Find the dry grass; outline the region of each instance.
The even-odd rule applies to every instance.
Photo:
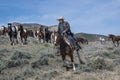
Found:
[[[54,54],[56,50],[53,50],[53,45],[49,43],[41,43],[36,40],[32,38],[29,38],[28,45],[21,45],[19,42],[19,44],[14,46],[10,46],[8,39],[8,37],[0,37],[0,80],[119,80],[120,78],[120,47],[113,47],[113,45],[109,42],[108,42],[105,44],[100,44],[100,42],[91,42],[87,45],[82,45],[82,47],[83,49],[79,52],[81,57],[85,62],[86,63],[85,65],[79,64],[77,54],[74,54],[75,58],[76,67],[76,71],[70,70],[71,71],[66,71],[65,67],[63,67],[63,63],[61,57],[59,56],[55,56],[55,54]],[[67,61],[69,62],[69,57],[67,57]]]

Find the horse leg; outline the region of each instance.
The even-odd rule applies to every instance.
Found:
[[[23,37],[21,35],[21,42],[23,45]]]
[[[77,53],[80,64],[86,64],[81,60],[78,50],[77,52]]]
[[[119,41],[117,41],[117,48],[119,45]]]
[[[15,36],[16,42],[16,44],[18,44],[17,35]]]
[[[25,43],[27,43],[27,36],[25,36],[24,41],[25,39]]]
[[[16,44],[18,44],[18,39],[16,37]]]
[[[70,56],[72,64],[73,70],[75,71],[76,70],[74,62],[73,54],[70,55]]]
[[[116,42],[112,40],[113,44],[113,46],[116,46],[115,43]]]
[[[66,55],[62,54],[62,59],[64,64],[62,65],[66,67],[67,64],[66,63],[65,58],[66,60]]]
[[[14,38],[12,34],[11,40],[11,44],[12,46],[14,42]]]

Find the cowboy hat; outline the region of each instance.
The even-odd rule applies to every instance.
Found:
[[[59,16],[57,20],[64,20],[64,19],[61,15],[60,18]]]

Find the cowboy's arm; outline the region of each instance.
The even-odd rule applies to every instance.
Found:
[[[58,24],[58,33],[60,33],[60,24]]]
[[[65,30],[62,32],[69,32],[70,30],[70,26],[68,22],[66,22],[65,25]]]

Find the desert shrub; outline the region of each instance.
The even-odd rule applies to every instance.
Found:
[[[48,79],[46,80],[50,80],[55,77],[61,74],[57,71],[55,70],[51,70],[46,73],[44,75],[45,80]]]
[[[50,45],[46,43],[46,44],[43,45],[46,47],[50,47]]]
[[[82,80],[97,80],[97,78],[93,77],[86,77],[86,78]]]
[[[14,53],[11,58],[12,60],[21,59],[30,59],[31,57],[31,55],[29,53],[17,51],[15,52]]]
[[[1,61],[4,56],[5,58],[5,54],[4,53],[0,53],[0,59]]]
[[[112,53],[116,55],[120,55],[120,50],[114,50]]]
[[[50,65],[48,63],[49,61],[47,56],[42,56],[38,59],[40,60],[34,61],[36,62],[31,63],[32,68],[41,68],[41,66],[48,65]]]
[[[105,52],[103,54],[102,52],[102,57],[104,57],[113,58],[111,59],[115,58],[115,55],[110,52],[111,53]]]
[[[97,57],[95,59],[91,60],[88,64],[88,66],[92,67],[91,68],[96,70],[97,69],[107,69],[107,65],[104,59],[105,58]]]
[[[32,41],[33,44],[38,45],[39,42],[34,40],[35,41]]]
[[[22,60],[18,59],[16,60],[12,60],[0,61],[0,72],[5,69],[15,67],[22,66],[30,63],[26,60]]]
[[[26,80],[20,75],[15,75],[14,80]]]
[[[0,53],[6,53],[11,52],[7,49],[2,49],[1,51],[0,49]]]
[[[101,56],[99,57],[109,58],[113,58],[111,59],[115,58],[115,55],[113,53],[104,51],[105,52],[97,52],[94,56],[94,57]]]
[[[23,73],[24,76],[29,77],[36,75],[35,74],[32,70],[26,69]]]
[[[9,43],[9,41],[7,37],[1,36],[0,37],[0,44],[4,44]]]
[[[120,57],[120,53],[119,50],[115,50],[111,51],[106,51],[96,52],[96,54],[92,56],[95,57],[100,56],[101,57],[108,58],[115,59],[119,57]]]
[[[6,68],[6,64],[4,63],[5,62],[0,60],[0,74],[1,72],[1,71],[5,69]]]
[[[17,67],[20,66],[27,64],[28,64],[30,63],[26,60],[22,60],[18,59],[17,60],[13,60],[7,61],[5,63],[7,68]]]
[[[45,56],[49,58],[55,58],[54,54],[43,54],[43,56]]]
[[[120,65],[120,59],[115,59],[117,60],[114,60],[111,66],[114,67],[118,65]]]
[[[94,71],[91,67],[86,64],[87,65],[80,65],[79,68],[81,70],[84,72],[89,72]]]

